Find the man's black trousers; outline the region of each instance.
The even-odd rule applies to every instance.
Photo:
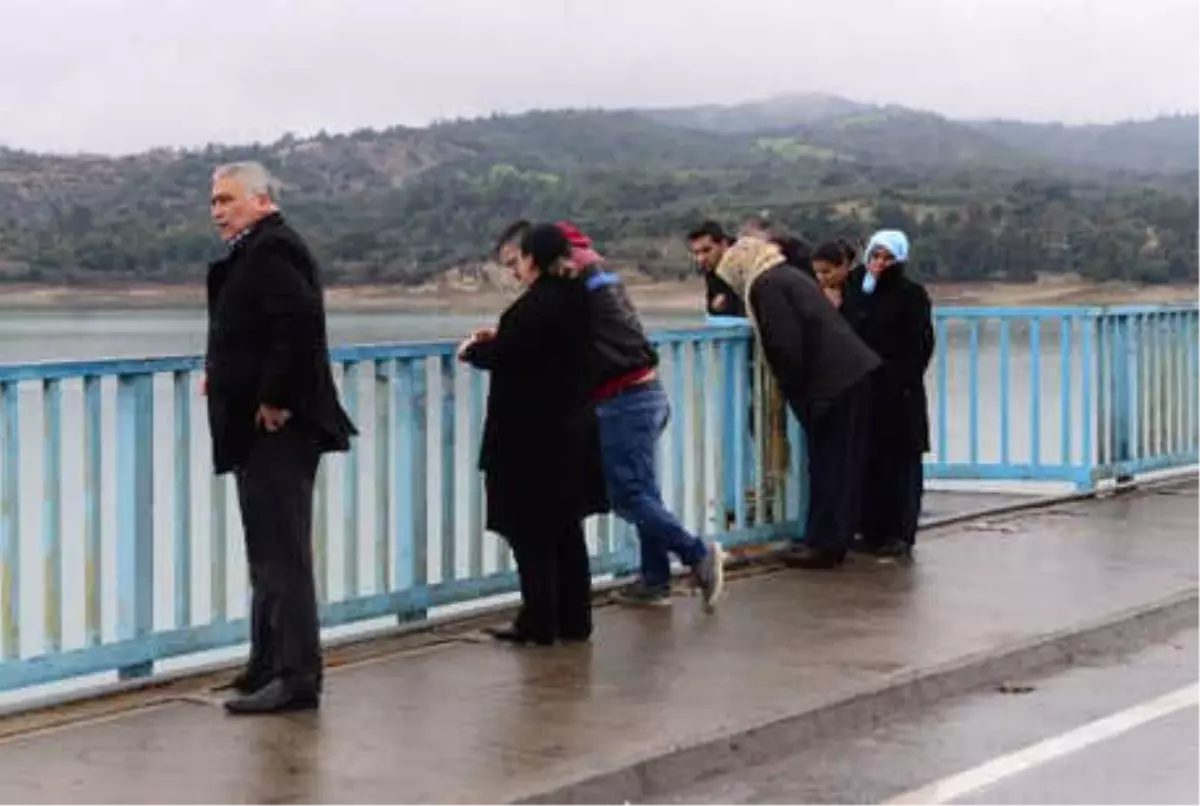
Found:
[[[249,668],[256,673],[267,672],[301,686],[320,687],[322,675],[318,617],[312,554],[312,515],[314,483],[320,456],[315,440],[299,423],[293,422],[274,434],[261,433],[245,462],[234,470],[243,524],[251,590],[251,651]]]

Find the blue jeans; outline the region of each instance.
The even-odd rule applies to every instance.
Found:
[[[695,567],[706,557],[708,550],[704,542],[688,532],[664,504],[656,473],[656,446],[670,418],[670,403],[659,381],[653,381],[620,394],[597,405],[602,457],[607,490],[613,512],[636,527],[640,545],[642,582],[649,587],[664,587],[670,584],[670,554],[675,554],[686,566]]]

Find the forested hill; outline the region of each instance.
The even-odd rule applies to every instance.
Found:
[[[913,234],[916,268],[932,279],[1029,279],[1037,273],[1076,272],[1088,278],[1194,282],[1197,277],[1197,167],[1200,145],[1196,115],[1103,126],[1074,127],[1008,122],[965,122],[895,106],[876,107],[829,96],[795,96],[753,104],[661,110],[564,110],[307,138],[288,136],[274,143],[187,151],[161,150],[120,158],[34,154],[0,148],[0,280],[53,281],[194,280],[219,249],[207,220],[207,188],[213,164],[238,159],[262,159],[284,180],[283,206],[313,242],[335,281],[420,283],[447,268],[480,261],[496,231],[515,216],[575,218],[626,268],[655,277],[683,276],[690,270],[681,236],[697,220],[714,215],[735,227],[741,216],[767,209],[778,224],[813,240],[836,235],[860,236],[875,226],[900,226]]]

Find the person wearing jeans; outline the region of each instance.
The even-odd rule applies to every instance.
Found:
[[[671,415],[668,399],[657,374],[658,357],[645,335],[632,304],[617,275],[603,270],[589,239],[568,222],[558,224],[572,245],[572,263],[587,292],[587,312],[590,346],[587,364],[600,434],[602,460],[611,511],[636,527],[641,551],[641,578],[637,584],[615,596],[618,603],[639,606],[664,606],[670,604],[670,557],[673,553],[690,570],[704,598],[705,609],[711,611],[724,593],[724,552],[719,542],[702,540],[688,532],[663,503],[656,468],[656,447]]]
[[[656,473],[656,445],[670,418],[670,408],[667,394],[658,380],[651,380],[599,403],[596,409],[600,425],[601,449],[611,506],[616,514],[637,527],[639,534],[642,584],[639,590],[630,591],[628,595],[647,604],[660,604],[670,596],[670,555],[674,554],[686,565],[693,568],[703,565],[710,554],[704,542],[689,533],[664,505]]]

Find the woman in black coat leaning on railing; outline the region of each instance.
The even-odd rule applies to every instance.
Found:
[[[934,349],[931,301],[923,286],[905,275],[910,243],[904,233],[896,230],[882,230],[873,236],[864,252],[864,265],[853,270],[846,283],[841,311],[858,335],[884,362],[872,378],[872,421],[866,486],[862,494],[861,551],[883,557],[911,560],[920,515],[923,490],[923,454],[929,450],[929,425],[924,377]]]
[[[460,346],[459,359],[491,375],[479,464],[485,475],[487,528],[503,536],[513,549],[520,580],[522,607],[512,627],[491,632],[496,639],[510,643],[547,645],[588,640],[592,631],[590,569],[582,522],[586,516],[606,510],[596,419],[588,404],[585,359],[587,346],[586,289],[560,272],[571,250],[559,228],[548,224],[519,229],[503,239],[497,251],[526,290],[501,316],[496,329],[478,331]]]

